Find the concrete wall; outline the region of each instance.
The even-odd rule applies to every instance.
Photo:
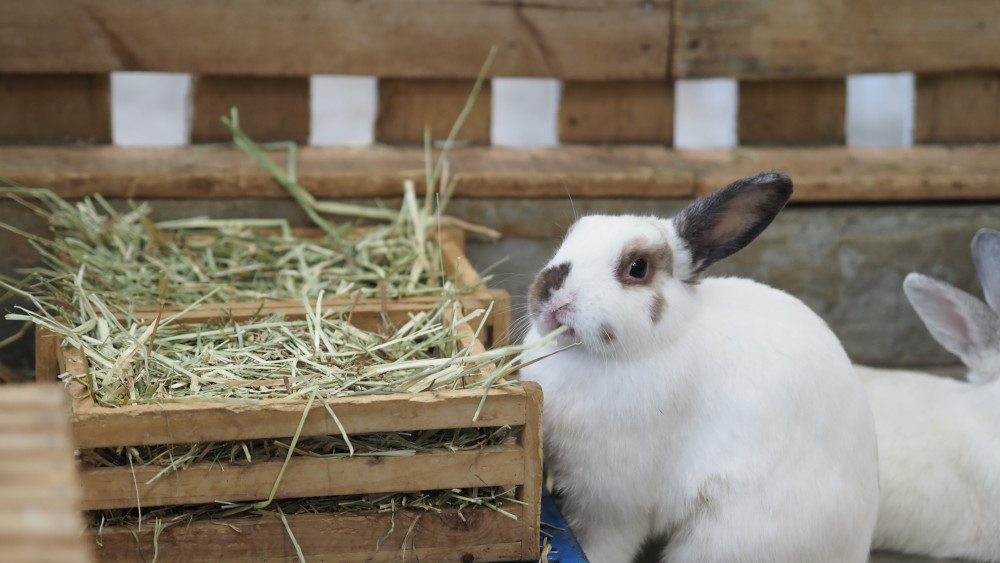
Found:
[[[760,238],[735,256],[713,267],[712,275],[744,275],[785,290],[801,298],[831,325],[855,360],[878,365],[924,365],[953,364],[956,360],[934,343],[902,294],[901,285],[906,272],[917,271],[938,277],[981,296],[968,246],[975,231],[982,226],[1000,227],[1000,204],[942,204],[938,205],[789,206]],[[598,213],[632,213],[670,216],[683,208],[687,201],[630,199],[552,200],[500,200],[460,199],[453,202],[448,213],[505,232],[504,240],[493,242],[470,238],[467,252],[476,269],[492,271],[491,285],[509,290],[514,298],[514,326],[522,326],[527,285],[556,249],[566,229],[578,215]],[[207,214],[216,217],[288,217],[294,224],[307,225],[305,217],[292,201],[251,199],[243,200],[153,200],[156,220]],[[5,253],[0,263],[0,274],[16,275],[15,270],[36,264],[34,253],[21,237],[4,232],[0,236]],[[41,234],[46,227],[30,212],[14,202],[0,202],[0,222]],[[0,326],[0,339],[18,328],[5,320]],[[7,350],[0,359],[15,353]]]

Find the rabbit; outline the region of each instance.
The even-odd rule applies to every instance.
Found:
[[[588,558],[595,563],[668,562],[866,562],[877,511],[878,483],[874,421],[861,383],[838,339],[818,316],[792,295],[747,279],[704,277],[706,268],[746,246],[768,226],[792,195],[792,181],[786,174],[771,172],[742,179],[690,204],[670,220],[649,216],[586,216],[573,223],[553,258],[537,275],[528,291],[530,328],[523,341],[539,345],[520,372],[522,380],[539,382],[544,394],[543,423],[545,466],[564,500],[563,509]],[[554,341],[537,342],[564,324]]]
[[[913,371],[876,369],[858,365],[874,413],[879,443],[881,480],[880,507],[873,544],[875,548],[941,557],[956,557],[984,561],[1000,561],[1000,313],[1000,232],[981,228],[972,241],[972,251],[987,303],[942,281],[916,273],[908,274],[903,285],[905,294],[935,339],[968,366],[968,382]]]

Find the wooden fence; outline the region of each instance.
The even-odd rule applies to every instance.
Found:
[[[1000,0],[810,0],[419,0],[299,0],[293,3],[258,0],[48,0],[40,2],[0,0],[0,144],[0,174],[19,182],[52,187],[67,197],[99,192],[109,196],[177,197],[284,196],[282,191],[241,154],[208,154],[187,149],[111,148],[110,73],[116,71],[164,71],[194,73],[191,134],[194,142],[229,139],[218,118],[233,104],[240,108],[245,128],[256,139],[308,140],[310,74],[375,75],[380,81],[375,141],[393,146],[375,149],[306,148],[301,155],[302,183],[321,198],[398,194],[401,176],[421,181],[423,127],[429,123],[436,138],[445,137],[491,47],[499,49],[489,76],[554,77],[564,82],[557,126],[561,147],[548,149],[489,148],[489,88],[484,88],[461,137],[477,146],[455,151],[452,162],[460,197],[654,196],[685,197],[702,193],[739,174],[777,166],[795,175],[799,201],[1000,200],[1000,144],[1000,112]],[[916,76],[915,147],[894,149],[845,148],[846,77],[851,73],[912,71]],[[739,79],[738,150],[689,152],[673,150],[674,79],[728,77]]]

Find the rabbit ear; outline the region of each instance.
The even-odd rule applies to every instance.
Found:
[[[946,349],[956,355],[969,367],[975,369],[978,359],[994,351],[997,345],[996,339],[1000,328],[1000,318],[981,300],[953,286],[934,278],[911,272],[904,280],[904,291],[916,311],[934,338]]]
[[[1000,315],[1000,232],[985,228],[979,230],[972,241],[972,252],[978,274],[984,293],[987,304]]]
[[[793,188],[791,179],[785,174],[774,171],[741,179],[689,204],[674,220],[677,233],[685,243],[691,255],[690,270],[685,278],[688,282],[694,279],[709,266],[741,249],[757,237],[773,220],[791,197]]]

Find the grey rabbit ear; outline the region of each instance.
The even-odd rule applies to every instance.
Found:
[[[997,333],[1000,323],[997,314],[979,299],[945,282],[917,273],[911,273],[906,276],[903,286],[905,294],[933,337],[946,349],[957,356],[969,367],[975,369],[979,359],[995,349]]]
[[[691,255],[691,266],[686,281],[691,281],[712,264],[740,250],[757,237],[773,220],[789,200],[793,191],[792,181],[788,175],[775,171],[741,179],[689,204],[674,220],[677,233],[685,243]]]
[[[992,310],[1000,314],[1000,232],[990,229],[983,228],[978,231],[974,237],[971,244],[973,257],[978,275],[983,289],[986,301]]]

